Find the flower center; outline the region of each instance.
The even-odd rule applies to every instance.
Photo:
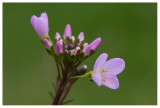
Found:
[[[105,82],[106,80],[106,79],[102,77],[103,72],[107,72],[107,70],[103,69],[100,71],[101,76],[101,80]]]

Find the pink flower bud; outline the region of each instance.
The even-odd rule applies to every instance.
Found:
[[[46,13],[42,13],[40,17],[38,17],[34,15],[31,17],[31,23],[33,27],[37,33],[38,35],[42,40],[45,39],[48,35],[49,30],[48,25],[48,17]]]
[[[51,50],[52,44],[49,40],[45,39],[44,42],[45,48],[49,50]]]
[[[91,43],[90,46],[91,46],[91,50],[96,51],[99,46],[101,42],[101,38],[100,37],[98,38]]]
[[[83,45],[84,49],[87,45],[88,47],[88,43],[84,43]]]
[[[74,57],[77,53],[77,51],[78,50],[75,49],[71,50],[71,55],[74,55]]]
[[[63,53],[63,48],[60,42],[58,40],[55,46],[55,54],[57,54],[58,55]]]
[[[91,50],[91,46],[89,45],[87,46],[83,49],[84,56],[88,56],[89,55]]]
[[[85,33],[81,32],[80,33],[78,36],[79,43],[80,42],[84,41],[84,34]]]
[[[75,40],[75,37],[73,35],[71,38],[72,42],[76,41]]]
[[[65,40],[68,36],[70,38],[72,35],[71,31],[71,27],[70,24],[67,24],[65,28],[63,37]]]
[[[62,38],[61,37],[60,34],[57,32],[56,31],[55,40],[58,41]]]

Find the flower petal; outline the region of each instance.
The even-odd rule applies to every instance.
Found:
[[[117,75],[123,71],[125,67],[125,61],[123,59],[119,58],[114,58],[112,59],[111,59],[104,63],[103,67],[106,71],[107,69],[107,73],[111,73],[112,74]]]
[[[34,15],[31,17],[31,23],[33,27],[41,39],[45,36],[48,35],[49,30],[48,25],[48,18],[46,13],[42,13],[40,17],[39,18]]]
[[[92,74],[92,78],[95,83],[99,86],[103,85],[102,84],[100,72],[96,72]]]
[[[100,55],[97,59],[94,66],[93,72],[96,71],[100,70],[101,67],[105,62],[108,56],[106,53],[104,53]]]
[[[103,85],[112,89],[118,89],[119,87],[119,82],[117,77],[115,76],[117,75],[109,74],[108,72],[104,72],[102,75],[103,78],[107,80],[106,81],[102,81],[102,83]]]

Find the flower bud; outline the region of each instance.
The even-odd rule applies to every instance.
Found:
[[[49,40],[45,39],[44,42],[45,48],[49,50],[51,50],[52,44]]]
[[[48,24],[48,17],[46,13],[42,13],[40,17],[38,17],[34,15],[31,17],[31,23],[34,29],[37,33],[41,40],[42,39],[43,40],[47,38],[48,36],[49,29]]]
[[[60,34],[57,32],[56,31],[55,40],[58,41],[62,38],[61,37]]]
[[[74,57],[77,53],[77,51],[78,50],[75,49],[71,50],[71,55],[74,55]]]
[[[77,75],[81,75],[85,73],[87,69],[87,67],[88,66],[84,65],[80,67],[77,67],[76,69],[76,73]]]
[[[87,45],[88,47],[88,43],[84,43],[83,46],[84,49]]]
[[[75,37],[73,35],[71,38],[72,43],[73,42],[75,41]]]
[[[59,41],[62,46],[63,46],[63,39],[60,39]]]
[[[78,40],[81,44],[82,41],[84,41],[84,34],[85,33],[81,32],[80,33],[78,36]]]
[[[59,55],[63,53],[63,48],[60,42],[58,40],[55,46],[55,54]]]
[[[76,47],[76,50],[79,51],[80,49],[80,47]]]
[[[89,45],[87,46],[83,49],[84,56],[88,56],[90,54],[91,50],[91,46]]]
[[[67,24],[65,28],[63,38],[65,39],[68,38],[66,37],[71,38],[72,34],[71,32],[71,28],[70,24]]]
[[[101,42],[101,38],[100,37],[98,38],[91,43],[90,46],[91,46],[91,50],[96,51],[99,46]]]

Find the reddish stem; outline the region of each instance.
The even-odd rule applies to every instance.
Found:
[[[68,86],[65,91],[64,95],[60,101],[59,101],[58,105],[61,105],[66,97],[73,83],[70,81]]]

